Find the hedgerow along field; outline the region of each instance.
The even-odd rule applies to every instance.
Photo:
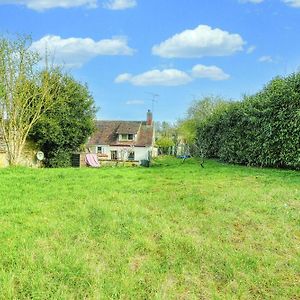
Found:
[[[222,164],[215,161],[207,161],[202,169],[196,160],[188,160],[182,164],[180,160],[165,158],[156,160],[152,168],[54,169],[9,168],[0,170],[0,287],[2,299],[250,299],[300,299],[300,173],[296,171],[252,168]]]
[[[255,166],[286,168],[300,170],[300,71],[285,77],[276,77],[271,81],[259,92],[250,96],[245,96],[241,102],[228,102],[219,103],[210,115],[198,124],[197,133],[198,146],[200,147],[204,156],[208,158],[217,158],[225,162]]]

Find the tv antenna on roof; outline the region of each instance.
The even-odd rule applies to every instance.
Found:
[[[152,114],[154,111],[154,104],[159,102],[158,101],[157,99],[161,96],[159,94],[150,92],[145,92],[153,97],[152,98],[150,101],[152,102]]]

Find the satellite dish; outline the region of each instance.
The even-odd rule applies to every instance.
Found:
[[[38,151],[36,155],[37,159],[40,161],[44,160],[44,153],[42,151]]]

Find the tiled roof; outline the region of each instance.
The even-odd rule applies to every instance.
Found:
[[[117,130],[117,133],[120,134],[136,134],[138,131],[140,127],[142,122],[136,121],[121,121]]]
[[[100,145],[123,146],[138,146],[142,147],[151,146],[153,143],[153,126],[146,125],[146,122],[138,121],[96,121],[96,130],[89,140],[87,145]],[[136,141],[119,141],[118,136],[120,134],[136,134],[137,136]]]

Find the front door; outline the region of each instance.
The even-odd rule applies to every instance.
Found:
[[[111,160],[117,160],[118,158],[117,151],[113,150],[115,151],[111,151]]]

